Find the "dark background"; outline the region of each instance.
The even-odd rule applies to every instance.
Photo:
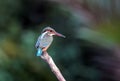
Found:
[[[57,81],[57,79],[51,71],[48,65],[39,57],[35,57],[36,51],[35,44],[39,35],[44,27],[49,26],[53,28],[57,31],[65,35],[66,37],[65,39],[58,37],[54,37],[54,41],[48,50],[49,55],[50,54],[61,71],[66,80],[67,81],[120,81],[120,50],[119,46],[120,42],[120,36],[119,32],[120,28],[120,0],[0,0],[0,81]]]

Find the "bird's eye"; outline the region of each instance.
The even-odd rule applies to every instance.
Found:
[[[49,31],[52,32],[52,30]]]

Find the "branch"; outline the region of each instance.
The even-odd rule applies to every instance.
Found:
[[[41,54],[41,58],[45,61],[46,61],[46,64],[47,62],[52,71],[55,75],[59,81],[66,81],[58,68],[54,62],[51,56],[48,56],[50,55],[46,52],[43,52],[42,56]]]

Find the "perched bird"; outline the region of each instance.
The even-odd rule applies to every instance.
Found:
[[[64,37],[65,39],[65,36],[57,32],[52,28],[51,27],[47,27],[42,30],[44,31],[42,31],[40,36],[39,36],[35,46],[37,49],[37,56],[41,56],[43,51],[46,51],[51,44],[53,40],[53,35],[60,36],[60,37]]]

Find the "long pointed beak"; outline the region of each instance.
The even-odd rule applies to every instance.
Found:
[[[65,36],[57,32],[55,32],[55,35],[58,36],[65,38]]]

